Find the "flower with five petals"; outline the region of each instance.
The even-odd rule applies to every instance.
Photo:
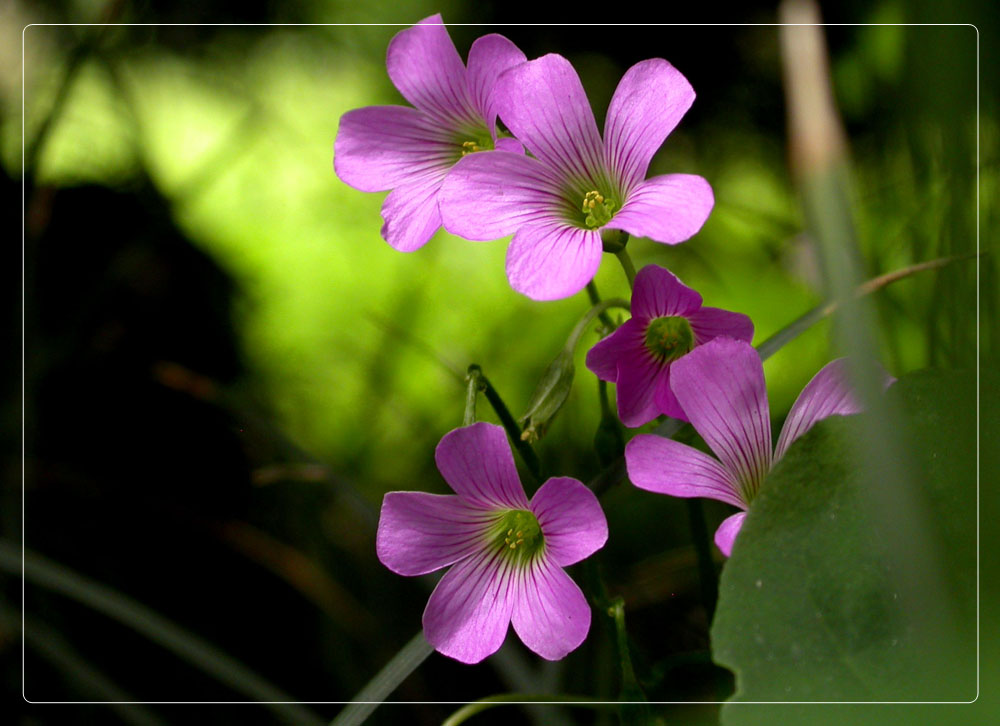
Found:
[[[481,422],[452,431],[441,440],[435,452],[437,467],[456,495],[440,495],[418,492],[390,492],[384,496],[375,546],[380,561],[395,573],[414,577],[452,565],[433,591],[423,614],[424,636],[438,651],[464,663],[476,663],[497,651],[505,639],[509,623],[527,647],[546,659],[559,660],[581,644],[590,629],[591,611],[580,589],[562,568],[584,559],[603,546],[608,536],[607,522],[595,495],[580,482],[570,478],[550,478],[529,501],[522,488],[503,427]]]

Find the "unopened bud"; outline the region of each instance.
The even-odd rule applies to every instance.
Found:
[[[544,435],[550,423],[567,399],[571,390],[575,371],[572,351],[564,349],[549,365],[540,380],[529,404],[527,412],[523,415],[520,422],[523,430],[521,438],[525,441],[536,441]]]

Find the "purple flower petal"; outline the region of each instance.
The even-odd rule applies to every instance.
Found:
[[[416,109],[400,106],[373,106],[350,111],[341,116],[334,148],[334,170],[342,181],[356,189],[367,192],[384,191],[435,172],[440,180],[451,166],[457,153],[453,142],[445,137],[441,130]]]
[[[422,20],[419,24],[399,32],[389,43],[386,63],[388,75],[401,94],[416,108],[446,124],[467,123],[477,125],[482,122],[478,119],[466,85],[466,69],[442,21],[440,13]]]
[[[504,429],[500,426],[482,422],[448,432],[435,449],[435,460],[440,473],[455,492],[472,504],[490,509],[528,509],[528,502],[517,473],[512,454]]]
[[[616,398],[619,417],[626,426],[632,428],[641,426],[661,414],[656,402],[656,392],[666,367],[659,361],[644,347],[626,351],[619,360],[618,365]]]
[[[830,362],[816,374],[804,388],[792,406],[779,437],[774,456],[775,461],[781,458],[793,442],[821,420],[833,415],[848,415],[860,412],[862,407],[851,385],[847,360],[842,358]],[[889,386],[895,379],[880,370],[883,377],[883,388]]]
[[[610,228],[621,229],[636,237],[648,237],[655,241],[668,244],[675,244],[685,241],[699,231],[708,217],[714,204],[714,197],[708,182],[699,176],[684,174],[672,174],[652,178],[641,183],[633,189],[621,210],[606,226]]]
[[[437,495],[420,492],[390,492],[385,495],[379,520],[376,542],[376,550],[379,560],[389,569],[398,574],[408,576],[421,575],[444,567],[475,553],[483,548],[486,532],[496,515],[486,510],[477,509],[453,495]]]
[[[392,247],[401,252],[411,252],[423,246],[434,234],[441,225],[441,219],[436,198],[440,187],[440,179],[429,177],[412,183],[397,186],[384,200],[381,210],[384,223],[381,229],[381,235]]]
[[[496,141],[496,111],[493,93],[496,82],[502,72],[527,60],[525,54],[507,38],[498,34],[490,34],[481,37],[474,41],[469,51],[468,57],[467,84],[477,112],[486,121],[486,125]]]
[[[591,611],[581,590],[565,572],[548,557],[542,556],[537,559],[527,568],[520,569],[517,573],[518,594],[513,606],[512,621],[515,631],[527,647],[542,657],[551,660],[561,659],[580,645],[588,633],[591,620]]]
[[[500,76],[495,89],[496,107],[502,120],[515,136],[539,159],[555,168],[562,178],[594,181],[604,167],[603,146],[590,105],[577,73],[566,59],[556,54],[549,54],[535,60],[512,67]]]
[[[619,83],[608,110],[605,126],[605,142],[610,168],[617,170],[624,187],[630,189],[644,180],[651,159],[666,138],[693,103],[695,94],[691,86],[681,73],[664,59],[650,59],[636,64],[629,69]]]
[[[727,338],[717,338],[696,348],[672,364],[671,387],[691,423],[728,470],[744,485],[756,488],[771,466],[771,431],[762,362],[758,354],[748,343]]]
[[[696,338],[696,343],[700,345],[720,336],[752,342],[754,331],[753,323],[747,315],[711,307],[703,307],[687,316]]]
[[[635,279],[631,305],[633,316],[648,319],[666,316],[679,316],[688,317],[702,305],[702,298],[700,294],[682,283],[678,277],[665,268],[655,265],[647,265],[638,272]]]
[[[746,516],[746,512],[739,512],[729,517],[722,522],[718,528],[715,535],[715,543],[726,557],[729,557],[736,537],[741,529],[744,520]]]
[[[511,137],[501,137],[496,140],[495,145],[495,149],[498,151],[506,151],[519,154],[524,155],[524,149],[520,142]]]
[[[430,596],[423,615],[423,629],[428,642],[441,653],[467,664],[477,663],[498,650],[505,638],[515,601],[517,585],[512,563],[499,548],[493,548],[459,561],[442,578]]]
[[[602,244],[599,232],[595,230],[585,230],[565,225],[548,224],[522,227],[516,232],[508,248],[506,260],[507,275],[513,289],[535,300],[553,300],[567,297],[581,291],[596,273],[601,261]]]
[[[560,220],[558,209],[559,199],[553,191],[555,184],[549,171],[537,159],[505,151],[471,153],[458,162],[447,175],[438,195],[438,200],[445,228],[452,233],[471,240],[491,240],[511,234],[523,225],[549,222],[553,224]]]
[[[670,365],[664,367],[657,381],[654,396],[654,401],[659,412],[661,414],[684,421],[688,420],[679,402],[670,387]]]
[[[626,447],[625,458],[629,478],[635,486],[649,491],[680,497],[704,497],[719,500],[741,508],[746,506],[739,495],[739,485],[730,472],[710,456],[687,445],[654,434],[642,434],[633,438]]]
[[[544,538],[546,556],[551,558],[555,564],[563,567],[571,565],[589,556],[604,545],[608,536],[607,521],[596,496],[589,489],[576,479],[562,477],[551,478],[542,485],[531,500],[531,510],[537,518]]]
[[[612,333],[595,344],[588,352],[586,356],[586,367],[602,380],[616,382],[618,375],[618,360],[629,352],[642,348],[644,344],[645,326],[646,321],[632,318],[625,322]]]

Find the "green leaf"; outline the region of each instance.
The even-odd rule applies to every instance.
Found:
[[[892,428],[907,455],[905,462],[888,462],[876,456],[862,460],[863,438],[880,429],[870,416],[834,417],[821,423],[800,440],[775,467],[752,506],[721,579],[719,605],[712,629],[713,658],[736,673],[737,690],[731,701],[969,701],[977,696],[976,647],[976,535],[977,531],[976,426],[976,382],[974,373],[924,373],[903,378],[889,389],[886,402],[898,425]],[[723,710],[723,724],[774,723],[775,709],[730,703]],[[784,708],[780,723],[844,722],[845,709]],[[984,402],[981,414],[996,417],[996,407]],[[902,463],[906,477],[890,483]],[[885,724],[884,708],[877,720]]]

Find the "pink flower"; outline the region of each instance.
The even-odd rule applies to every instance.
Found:
[[[631,305],[632,317],[611,334],[592,347],[586,357],[586,366],[601,379],[617,383],[617,402],[619,417],[626,426],[638,427],[661,415],[687,420],[670,386],[670,370],[676,361],[693,349],[721,335],[751,342],[754,328],[748,316],[715,308],[703,307],[701,295],[685,285],[670,271],[658,266],[646,266],[636,275]]]
[[[692,351],[673,366],[670,385],[687,417],[718,459],[681,443],[655,435],[638,435],[627,445],[625,455],[629,478],[639,488],[680,497],[705,497],[720,500],[744,510],[723,520],[715,535],[716,545],[728,557],[751,503],[772,466],[784,455],[790,445],[819,421],[830,416],[854,414],[862,409],[849,385],[844,358],[836,360],[823,367],[805,387],[791,408],[772,455],[770,418],[762,362],[756,350],[745,342],[720,337]],[[883,373],[885,387],[896,380]]]
[[[710,187],[703,178],[682,173],[644,179],[653,155],[693,102],[695,94],[686,79],[664,59],[650,59],[630,67],[618,85],[608,110],[603,140],[578,75],[565,58],[552,54],[511,68],[501,75],[493,92],[501,120],[533,156],[504,152],[466,156],[449,174],[438,197],[446,230],[471,240],[489,240],[513,234],[505,265],[512,288],[536,300],[559,299],[578,292],[591,280],[599,267],[602,251],[601,230],[620,230],[668,244],[683,242],[701,229],[715,201]]]
[[[470,50],[468,68],[464,65],[438,13],[397,34],[388,45],[386,70],[395,86],[415,108],[400,106],[373,106],[350,111],[341,118],[334,150],[334,169],[341,180],[360,191],[371,192],[391,190],[382,207],[382,237],[394,248],[407,253],[423,246],[441,225],[437,196],[445,175],[458,160],[471,152],[497,148],[519,151],[522,147],[512,139],[497,139],[493,85],[502,71],[526,60],[524,54],[505,37],[493,34],[476,39]]]
[[[606,519],[594,494],[573,478],[550,478],[529,501],[525,496],[503,428],[485,422],[450,431],[440,442],[434,455],[439,470],[456,495],[438,495],[416,492],[389,492],[383,500],[376,545],[379,560],[395,573],[415,577],[453,564],[431,594],[423,615],[424,636],[441,653],[464,663],[476,663],[500,649],[510,623],[526,646],[544,658],[556,661],[579,646],[589,631],[591,611],[581,591],[562,568],[586,558],[605,544],[608,533]]]

